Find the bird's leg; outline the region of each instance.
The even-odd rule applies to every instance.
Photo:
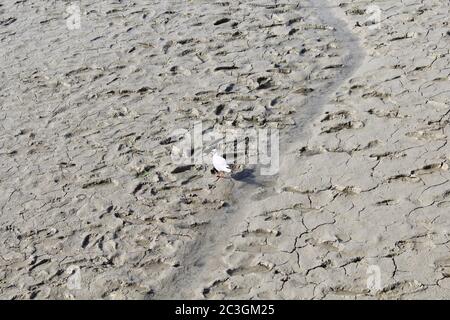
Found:
[[[216,181],[214,182],[217,182],[220,178],[224,178],[223,173],[222,172],[218,172]]]

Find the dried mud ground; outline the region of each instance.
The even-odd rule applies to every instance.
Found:
[[[448,131],[450,120],[449,90],[450,6],[448,0],[412,1],[174,1],[102,1],[94,4],[81,0],[81,29],[68,30],[66,9],[69,2],[10,0],[0,3],[0,299],[90,299],[206,298],[211,299],[424,299],[450,297],[450,189]],[[203,165],[179,166],[171,160],[172,132],[201,120],[205,131],[221,131],[232,128],[278,128],[282,134],[280,172],[260,185],[250,186],[239,180],[226,179],[216,182],[207,157]],[[366,282],[374,265],[380,270],[380,288],[370,291]],[[379,6],[382,20],[375,26],[367,22],[369,5]],[[80,286],[71,286],[76,275]]]

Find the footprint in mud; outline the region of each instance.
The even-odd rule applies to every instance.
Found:
[[[361,128],[365,126],[364,122],[360,121],[347,121],[349,122],[340,123],[335,126],[328,128],[324,128],[321,133],[322,134],[328,134],[338,132],[344,130],[353,129],[357,129]]]

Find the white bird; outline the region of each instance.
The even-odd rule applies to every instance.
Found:
[[[214,168],[219,172],[219,177],[222,172],[230,173],[231,171],[230,167],[229,166],[226,161],[227,160],[218,154],[216,149],[214,149],[213,151],[212,149],[213,158],[212,160]]]

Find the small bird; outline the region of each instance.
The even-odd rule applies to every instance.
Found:
[[[219,178],[223,177],[223,173],[230,173],[231,171],[230,167],[229,166],[226,161],[227,160],[218,154],[216,149],[214,149],[212,150],[213,158],[212,160],[214,168],[219,172],[218,177]]]

